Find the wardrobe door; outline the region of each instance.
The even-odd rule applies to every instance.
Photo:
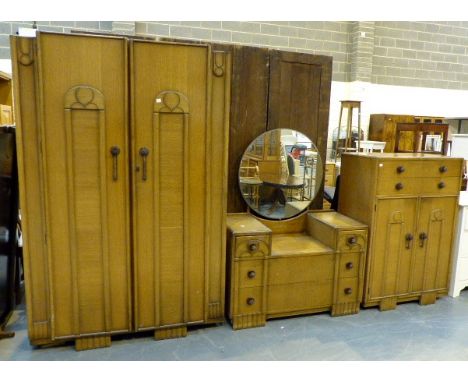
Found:
[[[40,33],[37,38],[38,42],[41,135],[47,233],[46,238],[48,254],[49,286],[53,339],[95,334],[130,331],[131,327],[129,241],[129,207],[127,137],[127,42],[120,38]]]
[[[322,158],[323,164],[325,164],[328,129],[328,124],[332,66],[332,57],[305,54],[272,50],[270,54],[270,74],[268,108],[268,130],[282,128],[296,130],[304,134],[314,142]],[[312,203],[310,208],[322,208],[323,197],[321,189]]]
[[[411,262],[413,250],[416,239],[413,234],[417,211],[417,198],[394,198],[392,199],[381,199],[377,201],[376,214],[374,226],[379,228],[374,234],[369,265],[370,278],[368,282],[368,299],[380,299],[410,292],[411,270],[412,266]]]
[[[207,46],[134,41],[131,46],[131,70],[133,158],[133,212],[135,299],[135,325],[137,330],[183,326],[188,323],[204,322],[205,314],[205,257],[206,181],[205,159],[207,124],[207,87],[209,50]]]
[[[446,291],[449,283],[450,263],[452,248],[454,220],[457,208],[457,197],[422,197],[420,200],[418,228],[415,233],[415,260],[412,291],[416,292],[437,290],[442,291]]]

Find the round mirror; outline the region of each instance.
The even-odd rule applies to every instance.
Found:
[[[264,133],[255,139],[246,149],[241,160],[239,171],[239,184],[242,195],[249,207],[262,217],[279,220],[293,217],[306,210],[317,194],[322,181],[323,173],[323,167],[322,160],[314,143],[307,137],[298,131],[287,129],[275,129]]]

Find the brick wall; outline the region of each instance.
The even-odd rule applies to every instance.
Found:
[[[373,60],[372,83],[420,87],[429,87],[447,89],[468,89],[468,22],[459,22],[455,21],[447,22],[390,22],[375,22],[374,38],[375,42]]]
[[[468,22],[425,22],[383,21],[379,22],[349,21],[273,21],[251,22],[225,21],[152,21],[145,22],[93,21],[47,21],[37,22],[38,30],[64,32],[72,30],[102,31],[160,37],[168,37],[232,43],[256,46],[264,46],[294,51],[333,56],[333,80],[342,82],[355,81],[371,82],[376,84],[468,90]],[[18,27],[31,27],[33,22],[0,22],[0,58],[9,58],[9,35],[16,33]]]
[[[135,34],[150,36],[158,36],[242,44],[253,46],[263,46],[299,52],[328,55],[333,56],[333,81],[350,81],[350,34],[351,22],[325,21],[276,21],[254,22],[224,21],[166,21],[162,22],[150,21],[148,22],[136,22]]]

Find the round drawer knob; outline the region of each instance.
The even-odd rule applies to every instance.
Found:
[[[247,274],[248,278],[251,279],[255,278],[256,274],[256,272],[252,270],[253,271],[249,271]]]
[[[348,295],[352,294],[352,288],[345,288],[344,292],[347,296]]]
[[[438,184],[438,188],[441,189],[445,188],[445,186],[446,186],[444,182],[439,182]]]
[[[448,171],[448,168],[444,165],[439,168],[440,173],[444,173]]]
[[[357,238],[354,236],[352,236],[347,239],[347,243],[350,245],[353,245],[357,243]]]
[[[346,262],[346,269],[350,270],[354,268],[354,266],[352,262],[348,262],[347,264]]]
[[[248,297],[246,301],[247,305],[251,305],[250,306],[255,304],[255,299],[251,297]]]
[[[397,169],[397,173],[401,173],[405,172],[405,170],[404,166],[398,166]]]
[[[404,187],[402,183],[398,183],[395,185],[395,189],[398,190],[404,189],[402,188]]]
[[[248,248],[250,252],[254,252],[258,250],[258,243],[250,243],[248,246]]]

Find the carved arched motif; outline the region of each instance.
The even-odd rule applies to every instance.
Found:
[[[224,70],[225,62],[225,56],[224,52],[219,51],[215,51],[212,58],[213,60],[213,66],[212,71],[213,69],[213,74],[217,77],[222,77],[224,74],[225,68]]]
[[[394,211],[391,216],[390,223],[395,224],[399,224],[403,223],[403,215],[401,211]]]
[[[102,93],[97,89],[93,87],[85,85],[79,85],[73,87],[68,90],[65,96],[65,109],[84,110],[104,110],[104,97]]]
[[[187,97],[182,93],[175,91],[163,91],[157,95],[154,105],[154,113],[178,113],[189,114],[189,103]]]
[[[31,65],[34,61],[33,46],[33,39],[29,38],[17,38],[17,42],[18,60],[22,65],[27,66]]]
[[[443,221],[444,219],[444,210],[440,209],[436,209],[431,212],[431,221],[435,222],[439,221]]]

